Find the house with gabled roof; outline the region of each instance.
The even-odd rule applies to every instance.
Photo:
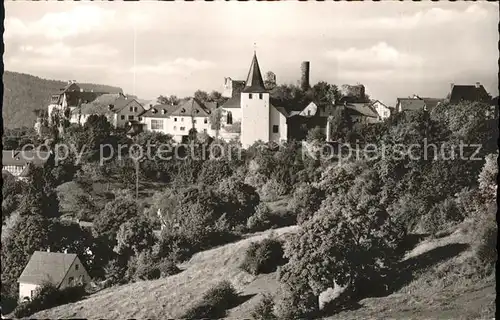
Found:
[[[70,121],[72,123],[84,124],[90,115],[105,115],[113,127],[125,127],[125,126],[135,122],[142,122],[142,114],[146,111],[142,105],[134,98],[130,98],[122,94],[105,94],[92,101],[93,102],[83,104],[79,107],[72,110]]]
[[[475,85],[456,85],[452,83],[450,93],[449,99],[451,104],[455,104],[459,103],[463,101],[477,102],[490,103],[491,101],[491,96],[487,92],[483,85],[479,84],[481,83],[477,81]]]
[[[48,107],[48,117],[50,122],[52,114],[56,109],[62,112],[68,109],[70,113],[83,104],[92,102],[100,96],[108,93],[119,94],[123,94],[120,88],[112,92],[103,92],[95,90],[93,85],[77,84],[75,80],[70,80],[65,87],[61,88],[59,91],[52,94],[50,103]]]
[[[48,282],[60,289],[80,284],[89,285],[91,280],[90,276],[76,254],[44,251],[35,251],[18,279],[19,287],[19,300],[23,301],[27,299],[32,300],[38,287]]]
[[[208,102],[204,103],[195,98],[191,98],[181,102],[179,106],[165,105],[158,105],[154,106],[142,114],[142,122],[144,125],[144,130],[160,132],[172,135],[174,140],[177,142],[185,141],[189,136],[190,129],[195,129],[197,133],[204,132],[213,136],[213,133],[210,124],[210,115],[217,107],[216,102]]]
[[[25,179],[29,176],[32,166],[43,166],[47,161],[50,157],[51,153],[47,151],[37,150],[29,150],[24,151],[14,150],[3,150],[2,155],[2,171],[6,171],[10,173],[15,177],[19,179]]]

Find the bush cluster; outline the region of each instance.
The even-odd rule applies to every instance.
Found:
[[[17,318],[22,318],[27,317],[39,311],[80,300],[86,293],[84,286],[74,286],[61,289],[56,288],[53,284],[48,283],[42,285],[36,289],[35,296],[31,301],[27,301],[20,304],[14,309],[14,316]]]
[[[186,319],[218,319],[226,316],[226,311],[237,304],[238,294],[230,282],[226,281],[222,281],[204,293],[202,299],[193,306],[187,310],[181,318]]]
[[[275,239],[266,239],[257,243],[252,243],[249,247],[246,252],[245,258],[240,267],[247,272],[254,275],[272,272],[276,270],[278,266],[282,265],[287,261],[283,256],[284,253],[281,242]]]

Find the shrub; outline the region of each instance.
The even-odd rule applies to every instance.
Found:
[[[252,186],[257,189],[260,189],[267,181],[268,180],[266,176],[260,173],[250,171],[251,167],[250,167],[247,175],[244,180],[245,183]]]
[[[163,259],[158,263],[158,267],[160,271],[161,275],[161,277],[166,277],[180,273],[181,271],[174,262],[170,259]]]
[[[311,315],[317,311],[317,298],[309,292],[300,292],[285,285],[283,285],[280,289],[275,301],[275,314],[278,319],[283,320],[289,320],[313,318]]]
[[[286,194],[286,187],[277,182],[275,179],[270,179],[262,186],[259,193],[262,198],[267,201],[274,201],[278,200],[279,197],[285,194]]]
[[[495,215],[496,209],[495,205],[491,205],[488,211],[478,218],[473,229],[475,233],[473,237],[473,247],[476,258],[485,268],[485,270],[488,270],[495,266],[497,256],[497,252],[496,248],[497,244],[497,224]]]
[[[142,251],[137,257],[137,262],[135,266],[134,280],[150,280],[159,279],[161,275],[160,267],[155,263],[154,258],[149,251]]]
[[[274,312],[274,303],[273,298],[272,296],[268,294],[264,294],[262,298],[259,302],[251,312],[251,318],[257,320],[270,320],[277,319],[273,312]]]
[[[286,261],[283,257],[284,252],[280,241],[273,239],[266,239],[258,243],[252,243],[247,250],[244,261],[242,263],[241,268],[251,274],[256,275],[262,273],[267,273],[275,271],[277,267],[285,263]]]
[[[226,314],[226,310],[234,306],[237,302],[238,294],[229,281],[222,281],[204,293],[202,299],[197,303],[186,311],[184,315],[180,318],[194,319],[207,318],[214,319],[223,318]]]
[[[294,191],[292,200],[289,204],[289,209],[295,212],[297,216],[297,222],[300,224],[312,217],[315,212],[320,208],[321,203],[324,199],[324,192],[310,184],[302,184]]]
[[[84,286],[78,286],[68,287],[60,290],[50,283],[45,283],[36,289],[34,298],[30,301],[24,302],[20,304],[15,308],[14,313],[15,317],[20,318],[28,317],[29,316],[36,312],[64,304],[80,300],[86,293],[85,292]]]
[[[443,230],[463,220],[462,212],[456,203],[454,199],[449,199],[449,198],[435,205],[427,214],[423,216],[421,222],[421,226],[424,231],[434,234],[439,231]]]
[[[255,213],[247,219],[247,229],[254,232],[257,231],[262,231],[268,229],[271,225],[272,213],[268,206],[264,203],[260,203],[256,208]]]
[[[124,280],[125,276],[128,271],[128,269],[127,264],[122,261],[120,260],[122,259],[114,259],[110,261],[109,261],[104,268],[104,273],[108,284],[111,285],[120,284],[124,282]]]

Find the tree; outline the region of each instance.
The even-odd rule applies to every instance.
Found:
[[[107,203],[101,213],[96,218],[94,221],[94,228],[95,236],[98,237],[103,238],[110,248],[114,247],[116,243],[116,235],[121,225],[130,219],[138,216],[138,208],[135,201],[124,197],[118,197],[114,200]]]
[[[221,105],[226,101],[227,101],[227,98],[223,97],[221,93],[217,91],[213,91],[209,94],[208,99],[208,101],[217,103],[219,107]]]
[[[311,93],[313,100],[317,105],[321,107],[328,106],[332,105],[335,101],[339,101],[341,96],[339,91],[336,85],[332,85],[326,82],[322,81],[314,85],[311,89]]]
[[[324,132],[323,134],[323,130],[318,126],[317,126],[308,132],[306,140],[309,142],[324,142],[326,138]]]
[[[136,217],[121,224],[117,234],[117,244],[114,251],[123,256],[129,257],[135,254],[136,255],[145,250],[149,250],[155,243],[155,237],[150,223],[143,217]]]
[[[318,188],[315,187],[310,184],[302,184],[294,191],[293,195],[292,200],[289,204],[289,209],[297,214],[297,222],[302,223],[312,217],[315,212],[320,208],[321,203],[324,199],[324,192]]]
[[[90,115],[87,119],[83,127],[86,134],[86,145],[92,150],[99,150],[100,146],[110,134],[111,130],[111,125],[105,115]]]
[[[211,112],[209,117],[210,119],[211,129],[216,131],[216,138],[218,138],[219,133],[221,126],[222,113],[222,109],[221,108],[217,108]]]
[[[246,225],[247,220],[255,211],[256,206],[259,204],[260,200],[259,196],[255,189],[251,186],[238,179],[227,178],[221,181],[217,190],[222,208],[222,212],[226,212],[226,218],[231,226]]]
[[[328,120],[330,124],[330,139],[334,141],[345,140],[348,135],[351,131],[353,127],[353,124],[350,115],[345,107],[339,107],[335,109],[333,115]]]
[[[166,105],[170,105],[175,106],[179,104],[180,100],[177,96],[173,95],[167,96],[160,95],[157,99],[157,103],[159,104]]]
[[[479,175],[479,180],[478,178],[479,186],[479,190],[482,197],[487,203],[492,202],[496,199],[497,191],[498,187],[497,183],[498,169],[498,162],[497,164],[498,153],[493,154],[489,154],[486,158],[486,160],[482,170]]]
[[[363,288],[369,288],[371,281],[377,282],[385,268],[392,265],[397,259],[395,252],[401,235],[400,231],[392,224],[388,214],[380,203],[380,184],[375,180],[377,175],[374,170],[366,170],[354,180],[351,188],[346,192],[335,194],[329,197],[324,201],[316,215],[302,225],[302,230],[287,242],[285,248],[285,256],[289,258],[289,263],[283,267],[280,273],[280,280],[295,290],[309,292],[317,297],[322,292],[328,288],[337,285],[343,286],[348,285],[351,291],[358,292]]]
[[[197,90],[194,94],[194,98],[202,102],[203,103],[210,101],[209,96],[207,92],[201,90]]]
[[[48,228],[49,222],[46,218],[37,214],[22,215],[19,219],[10,233],[10,237],[2,240],[1,255],[2,259],[1,270],[1,277],[2,287],[7,287],[9,292],[14,293],[10,295],[17,295],[17,281],[33,252],[37,250],[45,250],[50,245]]]
[[[224,160],[210,159],[212,160],[207,160],[203,162],[202,168],[198,178],[200,182],[209,185],[217,185],[225,179],[229,177],[233,174],[233,170],[228,163]]]
[[[272,90],[277,86],[276,79],[276,75],[272,71],[268,71],[265,76],[264,84],[266,89],[268,90]]]

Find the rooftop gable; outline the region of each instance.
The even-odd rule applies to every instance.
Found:
[[[453,85],[450,95],[450,103],[458,103],[461,101],[489,102],[491,98],[485,89],[483,85],[478,84],[474,85]]]
[[[187,101],[183,103],[176,109],[171,113],[171,116],[188,116],[201,117],[208,116],[210,113],[210,109],[201,102],[194,98],[192,98]]]
[[[77,255],[64,253],[53,252],[35,251],[18,279],[18,283],[27,283],[40,285],[47,281],[52,283],[58,287],[64,279],[74,261],[77,259]]]
[[[267,92],[265,88],[264,82],[262,76],[257,58],[255,51],[250,67],[245,85],[242,92],[248,93],[252,93]]]

